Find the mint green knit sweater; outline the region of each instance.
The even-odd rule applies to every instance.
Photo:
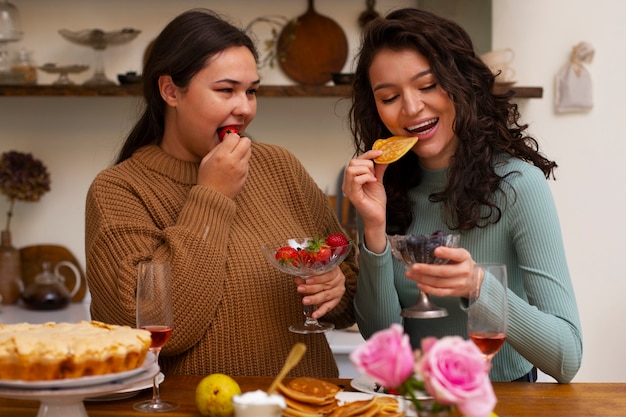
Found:
[[[504,263],[508,265],[509,303],[509,329],[506,343],[493,360],[491,378],[495,381],[508,381],[516,379],[527,373],[533,365],[562,383],[570,382],[581,366],[582,350],[582,337],[576,301],[567,265],[558,216],[547,181],[538,168],[517,159],[509,159],[509,163],[497,168],[498,173],[515,172],[507,178],[506,201],[499,199],[502,215],[501,221],[484,228],[476,228],[461,235],[460,246],[468,250],[476,262]],[[405,278],[404,269],[392,256],[388,246],[384,253],[377,255],[362,247],[359,255],[360,271],[355,302],[357,321],[362,334],[366,339],[374,332],[388,327],[392,323],[403,323],[414,347],[418,348],[421,339],[426,336],[460,335],[467,339],[467,312],[461,299],[431,297],[435,303],[448,309],[449,317],[436,319],[402,319],[400,310],[415,303],[418,293],[415,283]],[[431,203],[427,196],[445,186],[447,170],[430,171],[423,169],[423,182],[409,193],[414,206],[414,219],[407,234],[429,234],[436,230],[450,231],[443,222],[439,204]]]
[[[131,158],[100,173],[94,180],[87,196],[86,215],[86,241],[87,279],[92,296],[91,313],[94,319],[116,324],[135,325],[135,308],[136,266],[139,261],[152,258],[170,260],[172,267],[174,322],[172,336],[159,358],[165,373],[206,375],[219,372],[231,375],[276,376],[295,342],[304,342],[308,347],[305,357],[290,375],[294,376],[337,377],[338,370],[326,338],[323,334],[301,335],[289,332],[288,325],[304,321],[301,295],[297,292],[294,277],[280,272],[267,261],[261,251],[262,243],[277,243],[282,239],[329,234],[342,231],[330,202],[294,156],[283,148],[253,142],[248,177],[243,189],[234,200],[205,186],[196,185],[198,164],[175,159],[156,146],[147,146],[136,151]],[[346,291],[340,304],[323,318],[341,328],[354,324],[353,300],[356,284],[356,266],[353,251],[341,267],[346,277]]]

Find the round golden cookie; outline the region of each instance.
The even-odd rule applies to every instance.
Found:
[[[414,136],[413,137],[407,136],[393,136],[386,139],[379,139],[375,141],[372,147],[373,150],[382,150],[384,154],[373,160],[378,164],[388,164],[396,161],[409,151],[418,142],[418,137]]]

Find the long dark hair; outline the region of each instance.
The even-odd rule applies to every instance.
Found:
[[[533,164],[541,169],[548,179],[557,165],[540,154],[537,141],[524,132],[528,126],[520,123],[517,104],[511,102],[512,91],[502,94],[493,93],[495,76],[476,54],[470,35],[456,23],[426,11],[414,8],[407,8],[394,11],[369,23],[364,31],[361,48],[357,56],[357,63],[350,114],[350,127],[355,140],[356,156],[370,149],[377,139],[392,136],[378,115],[369,77],[369,69],[374,58],[382,48],[397,51],[413,50],[424,56],[442,89],[447,92],[454,103],[456,114],[453,130],[458,139],[458,147],[451,161],[446,188],[430,196],[431,202],[443,202],[445,221],[451,229],[464,230],[485,226],[500,219],[501,210],[492,200],[504,179],[495,173],[493,165],[494,155],[504,152]],[[387,233],[403,233],[410,226],[413,216],[407,192],[420,183],[417,154],[410,152],[402,158],[389,166],[385,172],[384,182],[388,199],[387,210]]]
[[[136,149],[149,144],[159,144],[164,134],[165,103],[160,95],[158,80],[161,75],[170,75],[174,83],[181,88],[187,87],[192,77],[204,67],[209,58],[230,47],[245,46],[250,50],[256,60],[258,60],[258,53],[252,40],[244,31],[229,23],[209,9],[192,9],[181,14],[175,18],[165,27],[152,44],[143,69],[143,94],[145,101],[145,110],[127,138],[117,157],[116,163],[120,163],[131,156]]]

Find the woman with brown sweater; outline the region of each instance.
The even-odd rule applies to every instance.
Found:
[[[147,260],[169,260],[172,266],[174,321],[172,337],[161,353],[160,362],[165,373],[208,375],[217,371],[231,375],[277,375],[290,348],[297,342],[304,342],[309,349],[291,376],[336,377],[339,372],[324,334],[299,335],[288,331],[289,325],[302,319],[302,304],[319,306],[313,315],[342,328],[354,323],[353,299],[356,286],[354,251],[339,267],[326,274],[302,281],[280,272],[263,257],[261,244],[293,238],[343,232],[329,201],[297,159],[282,147],[252,142],[244,133],[256,114],[256,92],[259,87],[256,47],[245,33],[209,11],[196,9],[181,14],[168,24],[154,42],[143,72],[145,111],[124,144],[115,165],[98,174],[89,190],[86,207],[86,242],[87,278],[92,297],[91,313],[94,320],[134,326],[137,263]],[[220,141],[220,130],[227,125],[230,131]]]

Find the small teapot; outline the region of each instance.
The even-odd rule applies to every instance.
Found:
[[[65,308],[69,303],[72,297],[78,292],[81,282],[80,272],[74,264],[68,261],[60,261],[51,272],[51,262],[43,262],[43,272],[35,277],[34,281],[27,287],[23,291],[22,297],[25,307],[35,310],[53,310]],[[64,277],[59,272],[60,268],[65,266],[71,269],[76,279],[74,287],[71,291],[65,286]]]

